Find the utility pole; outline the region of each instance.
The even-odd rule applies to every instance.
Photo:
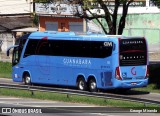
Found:
[[[33,14],[35,11],[35,0],[32,1],[33,5]]]

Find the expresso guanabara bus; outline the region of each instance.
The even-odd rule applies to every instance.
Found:
[[[22,39],[20,39],[18,44],[8,48],[8,53],[11,48],[13,48],[13,58],[12,62],[13,68],[12,77],[14,82],[23,82],[26,84],[47,84],[54,85],[71,86],[76,87],[81,90],[97,91],[97,89],[112,89],[116,88],[127,89],[147,86],[148,82],[149,73],[148,68],[148,48],[146,39],[143,37],[129,37],[113,35],[95,34],[91,34],[79,35],[72,32],[35,32],[30,34],[29,34]]]

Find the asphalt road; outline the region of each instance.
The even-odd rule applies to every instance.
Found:
[[[21,116],[62,116],[136,116],[159,116],[159,114],[157,113],[140,113],[141,108],[137,111],[133,111],[132,109],[126,109],[107,107],[100,107],[93,105],[82,104],[74,103],[69,103],[54,101],[45,100],[41,100],[25,98],[20,98],[5,96],[0,96],[0,115],[4,115]],[[10,112],[12,113],[9,113]]]
[[[136,116],[156,116],[160,115],[157,113],[151,112],[153,113],[139,113],[142,109],[137,110],[139,111],[134,111],[131,109],[112,108],[110,107],[101,107],[93,105],[82,104],[74,103],[68,103],[55,101],[43,100],[31,99],[25,98],[21,98],[4,96],[0,96],[0,113],[3,115],[22,116],[54,116],[52,115],[57,116]],[[125,95],[140,98],[144,98],[154,100],[159,100],[160,102],[160,94],[155,93],[151,93],[134,91],[133,92],[132,90],[127,93],[125,93]],[[0,83],[15,83],[10,79],[8,79],[0,78]],[[2,113],[2,107],[3,108],[12,108],[10,109],[14,112],[12,114],[8,113]],[[38,108],[39,109],[41,109],[41,113],[40,110],[37,115],[37,113],[30,113],[28,114],[28,110],[33,110]],[[15,112],[19,110],[20,111],[26,111],[27,113],[17,113]],[[23,83],[18,83],[16,82],[16,84],[21,84]],[[3,109],[5,112],[6,110],[7,109]]]

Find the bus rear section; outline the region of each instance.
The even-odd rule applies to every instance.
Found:
[[[116,82],[115,80],[114,86],[117,88],[134,88],[143,87],[147,86],[148,82],[149,73],[148,66],[148,54],[147,43],[145,38],[138,38],[120,39],[119,37],[119,54],[118,52],[119,58],[119,64],[115,69],[115,76]]]

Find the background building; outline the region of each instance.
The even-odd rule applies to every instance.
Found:
[[[0,0],[0,51],[1,53],[5,53],[7,48],[12,45],[13,45],[16,37],[21,35],[23,33],[22,31],[20,32],[14,31],[12,30],[25,28],[29,27],[32,27],[33,25],[33,19],[32,15],[33,9],[33,5],[31,0]],[[1,55],[2,57],[2,54]]]
[[[150,0],[134,0],[134,2],[129,6],[128,13],[126,20],[125,28],[123,34],[123,35],[130,36],[143,36],[147,38],[149,46],[149,51],[151,52],[160,51],[160,21],[159,23],[160,17],[160,9],[153,4]],[[36,3],[36,13],[39,17],[39,30],[42,31],[67,31],[82,32],[91,31],[98,32],[102,32],[101,26],[97,24],[95,20],[89,21],[75,17],[72,15],[74,11],[75,13],[74,7],[70,6],[72,5],[60,4],[46,4]],[[97,9],[93,9],[92,12],[98,12],[101,14],[105,13],[101,10]],[[122,8],[121,6],[118,10],[118,19],[121,14],[122,12]],[[106,23],[104,19],[101,19],[102,24],[106,27],[106,30],[108,28]],[[110,3],[110,9],[112,9],[113,4],[114,6],[114,1]]]
[[[56,3],[57,4],[49,3],[51,4],[45,3],[47,4],[41,3],[36,3],[35,10],[36,8],[36,14],[38,15],[39,19],[39,30],[42,31],[67,31],[82,32],[84,30],[84,26],[83,22],[84,20],[78,17],[73,16],[73,13],[75,9],[70,5],[66,4],[62,4]]]
[[[21,14],[25,14],[30,13],[33,11],[32,4],[33,0],[0,0],[0,15],[4,15],[15,14],[19,14],[17,15]]]

